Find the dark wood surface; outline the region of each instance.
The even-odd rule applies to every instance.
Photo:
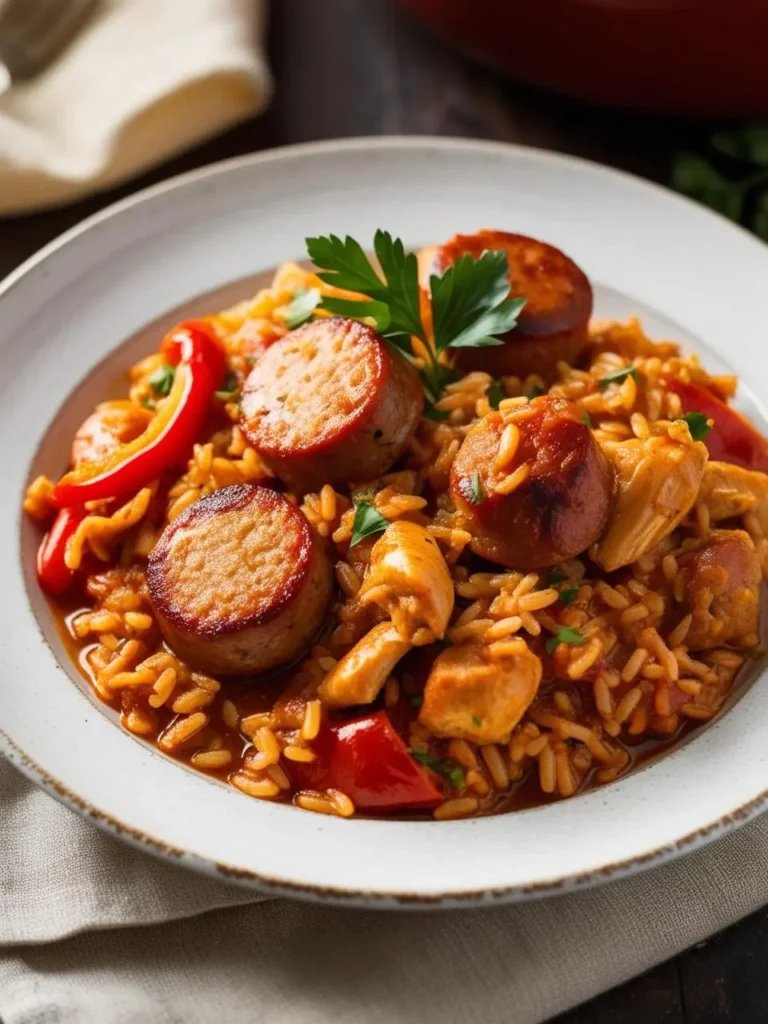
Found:
[[[671,152],[702,134],[702,126],[591,109],[508,83],[477,67],[437,43],[388,0],[274,0],[268,47],[278,86],[270,112],[170,162],[129,185],[57,211],[0,222],[0,278],[46,242],[101,207],[144,186],[177,173],[234,155],[288,143],[342,136],[422,133],[515,141],[581,155],[661,181],[666,180]],[[759,1024],[768,1021],[768,914],[761,912],[695,949],[559,1018],[557,1024]]]

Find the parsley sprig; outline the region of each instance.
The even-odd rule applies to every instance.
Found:
[[[546,649],[548,654],[553,654],[555,650],[560,643],[564,643],[574,645],[583,645],[588,642],[587,638],[583,636],[580,632],[569,627],[561,626],[555,635],[549,637],[546,642]]]
[[[705,414],[697,411],[691,411],[677,418],[687,423],[691,437],[693,441],[702,441],[712,429]]]
[[[368,258],[359,242],[348,236],[344,240],[334,235],[306,239],[308,254],[317,267],[319,279],[337,288],[366,295],[364,301],[325,296],[319,306],[331,313],[369,321],[395,349],[408,359],[416,359],[412,341],[414,337],[422,342],[426,355],[420,373],[427,397],[427,415],[434,419],[445,418],[435,407],[453,374],[446,352],[450,349],[501,345],[500,336],[514,329],[525,298],[510,298],[509,269],[504,251],[486,251],[478,259],[464,253],[441,274],[430,276],[430,300],[433,341],[429,337],[422,319],[416,254],[405,251],[402,241],[379,229],[374,238],[374,253],[381,269],[381,275]]]
[[[386,530],[390,522],[368,502],[364,500],[355,502],[355,512],[350,543],[351,548],[366,538]]]
[[[410,752],[413,758],[430,770],[442,776],[454,789],[459,790],[465,786],[465,777],[463,769],[455,762],[447,758],[441,759],[434,758],[424,751],[411,748]]]

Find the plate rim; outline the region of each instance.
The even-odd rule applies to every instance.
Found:
[[[84,815],[105,832],[135,847],[222,881],[237,884],[272,895],[283,895],[314,900],[327,900],[370,908],[464,907],[543,897],[597,885],[665,863],[682,853],[694,850],[757,816],[768,803],[768,789],[668,845],[583,873],[564,874],[545,882],[435,893],[398,892],[394,889],[362,890],[300,883],[217,862],[186,850],[174,849],[160,839],[132,828],[105,810],[90,803],[55,779],[0,727],[0,750],[25,776],[70,809]],[[762,252],[766,246],[741,226],[662,185],[616,168],[577,156],[519,144],[448,137],[397,135],[328,140],[290,145],[234,157],[194,169],[153,184],[112,203],[69,228],[33,254],[0,281],[0,302],[31,272],[83,234],[154,197],[249,166],[354,150],[429,149],[448,151],[466,150],[515,155],[521,159],[582,167],[625,180],[632,185],[673,199],[734,230]]]

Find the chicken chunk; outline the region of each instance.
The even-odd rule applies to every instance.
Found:
[[[495,657],[487,646],[471,645],[448,648],[437,657],[427,681],[419,721],[436,736],[469,740],[481,744],[505,742],[535,697],[542,677],[542,663],[521,639],[519,653]]]
[[[754,543],[746,532],[739,530],[714,530],[706,546],[697,551],[682,555],[677,562],[685,580],[685,597],[692,616],[692,622],[685,639],[687,646],[694,650],[726,645],[744,649],[754,648],[759,643],[759,590],[761,571]]]
[[[363,604],[376,604],[391,620],[374,626],[332,669],[321,684],[318,694],[327,705],[338,708],[370,703],[374,700],[400,658],[413,647],[428,644],[444,636],[453,608],[454,592],[449,571],[435,540],[422,526],[406,521],[397,521],[391,525],[373,547],[369,573],[357,599]]]
[[[768,536],[768,474],[754,470],[750,470],[728,463],[711,461],[706,466],[701,483],[698,501],[706,505],[709,511],[711,520],[717,522],[725,519],[738,518],[750,512],[754,513],[765,535]]]
[[[700,442],[682,442],[665,434],[643,439],[636,438],[619,442],[603,442],[602,446],[615,471],[616,487],[614,504],[606,529],[591,552],[592,559],[606,571],[612,571],[632,563],[653,548],[679,524],[696,501],[708,456],[706,447]]]

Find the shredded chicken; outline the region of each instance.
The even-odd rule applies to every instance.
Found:
[[[679,442],[666,433],[645,439],[636,438],[619,442],[603,442],[602,446],[615,471],[616,489],[614,505],[605,531],[591,551],[592,560],[609,572],[630,564],[652,549],[677,526],[695,503],[708,455],[706,447],[700,442]]]
[[[448,567],[434,539],[423,527],[401,519],[392,524],[373,547],[369,572],[358,596],[361,604],[374,603],[388,613],[390,620],[373,627],[336,665],[322,683],[319,691],[321,699],[333,707],[344,707],[373,702],[398,660],[412,647],[432,643],[444,635],[453,609],[454,591]]]
[[[728,463],[713,461],[707,464],[702,479],[698,500],[707,506],[712,521],[717,521],[740,517],[753,511],[764,533],[768,538],[768,475],[759,471],[749,470]]]
[[[535,697],[542,677],[542,662],[520,638],[517,652],[494,657],[493,648],[474,644],[449,648],[436,659],[427,681],[419,721],[439,737],[465,739],[482,744],[505,742]]]

